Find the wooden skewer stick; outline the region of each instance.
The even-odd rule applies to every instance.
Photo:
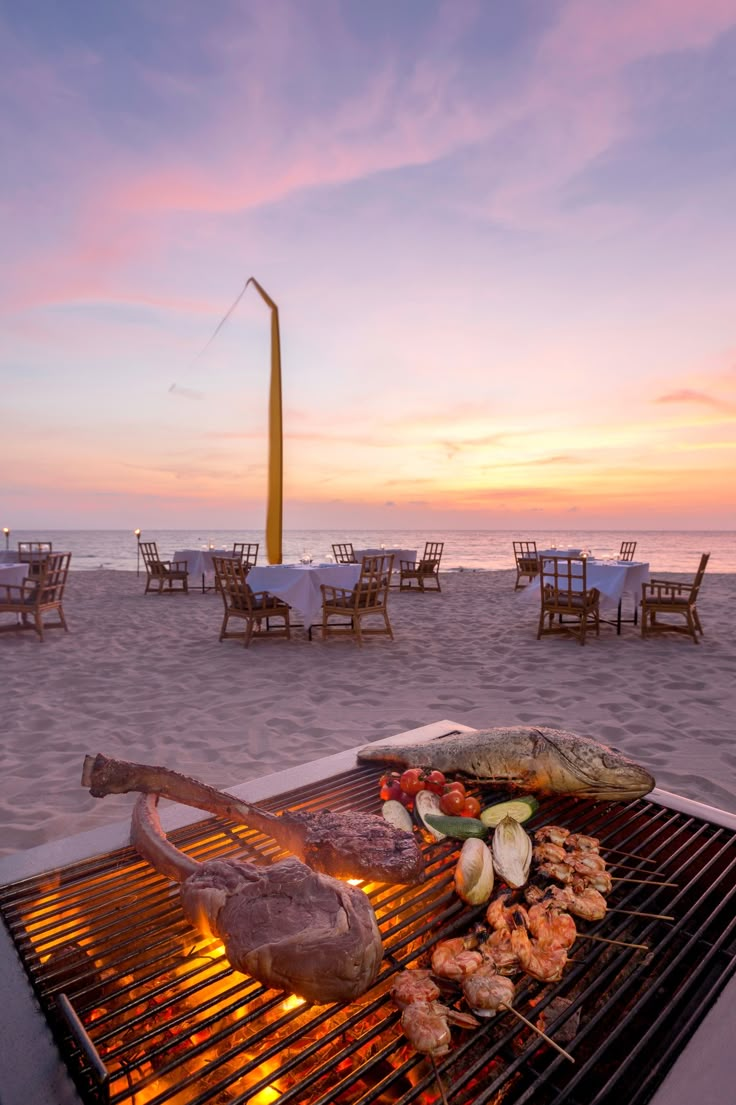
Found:
[[[608,864],[611,868],[631,870],[641,870],[636,866],[630,865],[613,860]],[[643,874],[649,875],[662,872],[643,872]]]
[[[514,1014],[530,1028],[543,1038],[543,1039],[563,1056],[573,1063],[576,1062],[574,1058],[543,1031],[525,1017],[515,1008],[504,1003],[498,1005],[498,1011],[508,1011]]]
[[[431,1060],[435,1079],[440,1092],[441,1098],[443,1105],[449,1105],[446,1095],[443,1083],[441,1079],[439,1071],[437,1067],[435,1056],[430,1053]]]
[[[654,919],[659,919],[669,921],[675,921],[675,917],[670,915],[664,915],[653,913],[631,910],[622,909],[617,907],[608,907],[608,912],[614,912]]]
[[[611,938],[606,938],[602,936],[591,934],[584,934],[578,933],[578,938],[610,943],[638,949],[649,950],[649,945],[633,943],[623,941]]]
[[[611,877],[612,881],[617,882],[622,881],[638,883],[644,883],[648,885],[677,887],[679,884],[667,881],[660,881],[648,879],[639,879],[627,877]]]
[[[630,858],[634,858],[642,862],[649,863],[656,863],[657,861],[653,859],[626,852],[619,849],[611,848],[604,848],[606,852],[618,854]]]

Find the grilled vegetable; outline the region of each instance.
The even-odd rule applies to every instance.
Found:
[[[384,819],[396,828],[411,833],[413,830],[413,826],[411,816],[407,808],[400,802],[396,800],[388,800],[383,803],[381,812]]]
[[[512,888],[521,888],[528,880],[532,854],[532,841],[518,821],[506,815],[499,823],[494,831],[492,845],[493,862],[496,873]]]
[[[439,814],[427,814],[424,819],[429,827],[437,830],[446,836],[461,840],[466,840],[470,838],[482,838],[486,836],[487,830],[486,826],[478,819],[460,816],[456,817]]]
[[[440,803],[441,799],[435,792],[424,790],[417,793],[414,799],[414,808],[415,816],[421,828],[426,830],[434,840],[444,839],[446,834],[437,827],[430,824],[426,819],[428,815],[435,816],[441,816]]]
[[[484,809],[480,814],[480,819],[487,827],[495,827],[505,816],[509,816],[522,823],[529,819],[537,809],[539,804],[537,800],[529,795],[498,803]]]
[[[490,899],[494,884],[494,866],[491,851],[483,841],[477,838],[469,838],[464,843],[454,872],[455,888],[462,900],[471,905],[482,905]]]

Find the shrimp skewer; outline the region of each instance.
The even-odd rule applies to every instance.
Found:
[[[441,1057],[449,1052],[451,1040],[450,1022],[470,1028],[479,1026],[479,1022],[472,1015],[458,1012],[436,1001],[429,1002],[420,1000],[411,1003],[402,1010],[401,1027],[409,1042],[416,1051],[434,1058]]]
[[[571,1062],[575,1062],[574,1058],[545,1033],[514,1008],[515,987],[511,980],[495,973],[490,964],[481,968],[463,981],[463,993],[471,1009],[481,1017],[489,1017],[498,1012],[510,1012],[540,1036],[557,1051]]]
[[[575,850],[597,852],[601,851],[599,839],[585,834],[573,833],[559,826],[549,825],[541,828],[535,832],[534,836],[537,843],[549,842]],[[606,847],[604,851],[637,859],[643,862],[652,863],[657,861],[611,847]]]

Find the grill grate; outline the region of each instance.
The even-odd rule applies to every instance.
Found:
[[[493,1017],[471,1032],[453,1029],[453,1050],[434,1066],[407,1046],[387,988],[398,969],[423,964],[436,941],[466,930],[484,911],[468,909],[453,892],[452,878],[458,846],[445,841],[424,847],[429,879],[420,887],[367,886],[384,940],[384,961],[378,982],[359,1004],[325,1007],[307,1006],[231,970],[217,942],[194,933],[181,913],[177,889],[127,848],[0,888],[0,910],[84,1103],[267,1105],[351,1105],[428,1103],[440,1100],[439,1078],[453,1104],[614,1105],[625,1086],[630,1105],[646,1103],[736,968],[736,852],[733,832],[641,800],[626,804],[555,799],[543,801],[528,829],[552,822],[600,837],[603,845],[643,857],[621,861],[678,885],[619,882],[608,900],[611,907],[674,916],[674,922],[610,911],[602,922],[579,925],[579,931],[650,946],[648,951],[580,939],[560,983],[548,986],[529,979],[518,985],[516,1005],[527,1017],[547,1016],[546,1030],[554,1039],[577,1026],[571,1041],[563,1044],[577,1060],[573,1066],[509,1014]],[[262,805],[273,810],[289,808],[379,811],[378,767],[361,764],[345,774],[275,797]],[[267,863],[281,856],[278,846],[261,834],[220,819],[207,819],[170,834],[173,843],[199,861],[229,855]],[[485,805],[506,796],[487,789],[478,793]]]

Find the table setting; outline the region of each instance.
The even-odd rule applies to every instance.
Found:
[[[648,562],[620,560],[613,555],[597,557],[590,554],[587,550],[574,554],[568,550],[544,550],[538,554],[541,560],[552,556],[571,557],[579,554],[586,562],[586,584],[588,589],[597,588],[600,594],[599,608],[601,612],[615,611],[616,617],[614,622],[620,634],[622,619],[622,601],[624,593],[631,593],[634,597],[634,617],[632,621],[636,624],[636,611],[642,585],[650,579],[650,566]],[[540,580],[538,576],[523,592],[527,601],[540,594]]]
[[[358,582],[361,569],[361,564],[337,564],[331,561],[315,563],[308,558],[299,563],[256,566],[249,570],[248,582],[253,591],[266,591],[288,603],[305,628],[321,623],[322,597],[320,588],[322,584],[350,589]]]

